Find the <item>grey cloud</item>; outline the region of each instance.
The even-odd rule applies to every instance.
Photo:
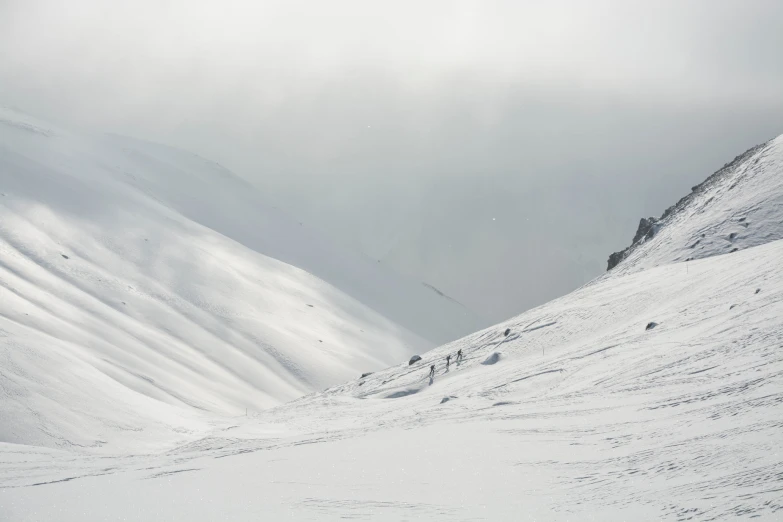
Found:
[[[132,135],[184,147],[225,164],[261,187],[269,200],[339,240],[438,287],[493,319],[501,319],[572,289],[602,271],[607,254],[628,242],[639,217],[657,214],[726,161],[752,145],[783,132],[783,4],[774,1],[554,2],[450,1],[374,3],[363,1],[206,1],[132,2],[7,0],[0,4],[0,103],[76,125]]]

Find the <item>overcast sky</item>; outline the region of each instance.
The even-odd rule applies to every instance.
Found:
[[[747,148],[783,132],[783,3],[777,0],[559,1],[406,1],[332,0],[328,1],[148,0],[0,0],[0,102],[49,119],[177,145],[218,161],[259,185],[273,203],[338,240],[439,288],[491,320],[499,320],[569,291],[603,271],[608,254],[628,244],[641,216],[658,215],[694,185]]]

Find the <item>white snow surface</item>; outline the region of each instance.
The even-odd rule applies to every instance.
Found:
[[[194,434],[191,443],[111,456],[83,450],[62,451],[11,444],[0,446],[0,512],[13,521],[156,520],[688,520],[779,520],[783,512],[783,454],[779,451],[783,433],[783,270],[783,240],[739,252],[693,262],[688,270],[676,264],[603,280],[492,328],[429,352],[415,365],[402,364],[252,416],[217,421],[209,433]],[[461,348],[466,359],[445,372],[444,356]],[[497,350],[504,354],[496,365],[480,363]],[[437,364],[437,376],[429,383],[429,364]],[[654,330],[644,330],[650,319],[660,323]]]
[[[406,291],[397,278],[383,279],[380,269],[346,254],[337,260],[323,242],[308,244],[299,224],[287,225],[284,218],[255,204],[252,189],[216,165],[186,153],[118,138],[91,138],[72,134],[7,109],[0,116],[0,441],[57,447],[139,446],[175,435],[183,441],[188,430],[204,429],[204,412],[231,415],[260,410],[405,359],[434,345],[314,275],[263,255],[215,230],[232,230],[237,238],[277,254],[287,250],[331,264],[345,263],[346,275],[358,287],[366,280],[368,292],[401,297]],[[421,285],[413,285],[407,299],[447,317],[458,306]],[[467,326],[454,315],[454,337]]]
[[[134,393],[139,405],[121,403],[104,445],[87,426],[81,444],[0,443],[0,519],[13,521],[156,520],[607,520],[783,520],[783,240],[774,240],[781,224],[763,207],[779,203],[781,187],[767,171],[767,189],[749,183],[716,194],[714,219],[753,207],[759,240],[738,251],[682,263],[665,255],[647,265],[641,255],[623,270],[615,270],[574,292],[502,323],[422,354],[422,360],[412,365],[400,357],[398,364],[263,411],[252,410],[248,415],[219,415],[147,393]],[[3,343],[27,343],[5,349],[1,375],[24,376],[17,387],[3,379],[2,403],[19,404],[19,416],[30,394],[68,378],[73,388],[92,371],[65,363],[63,357],[98,342],[81,339],[66,343],[45,332],[45,320],[34,324],[6,305],[2,312]],[[97,319],[82,300],[66,308],[52,291],[29,308],[40,314],[43,307],[63,331],[88,329]],[[52,419],[67,419],[72,396],[57,393],[43,398],[34,411],[43,427]],[[107,412],[97,388],[104,385],[110,398],[116,375],[91,384],[92,396],[77,403],[82,414],[94,416],[99,426]],[[701,214],[671,224],[667,255],[679,255],[675,239],[702,229]],[[163,309],[139,313],[113,303],[110,310],[135,318],[127,337],[142,335]],[[73,281],[69,271],[84,255],[76,251],[66,265],[41,254],[28,262]],[[3,256],[3,296],[26,284]],[[169,336],[179,338],[211,318],[207,313]],[[247,271],[273,261],[260,256],[247,260]],[[149,285],[177,273],[151,273]],[[3,428],[14,425],[15,414],[1,419]],[[193,353],[188,337],[178,346]],[[457,365],[455,355],[461,348],[466,358]],[[100,357],[79,355],[97,366]],[[248,296],[235,313],[255,301]],[[434,380],[428,377],[431,364],[437,365]],[[3,215],[4,242],[10,233]],[[452,363],[446,372],[445,357],[450,353]],[[216,289],[204,286],[211,300]],[[113,315],[100,328],[119,320]],[[28,218],[40,228],[41,218]],[[302,274],[284,264],[277,267]],[[199,228],[210,239],[215,233]]]
[[[643,239],[633,247],[626,258],[612,271],[626,273],[665,264],[703,258],[748,248],[783,238],[783,134],[737,157],[701,184],[696,186],[694,192],[679,202],[670,214],[654,226],[657,230],[652,239]]]

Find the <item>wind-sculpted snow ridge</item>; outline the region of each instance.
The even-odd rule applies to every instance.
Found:
[[[399,364],[246,418],[215,420],[212,430],[176,448],[113,456],[83,450],[63,452],[9,445],[0,448],[0,514],[11,520],[98,520],[124,517],[129,520],[341,520],[737,520],[778,520],[783,514],[783,454],[778,450],[783,436],[783,240],[729,254],[605,278],[515,318],[429,352],[411,366],[405,357]],[[496,353],[501,354],[492,365],[481,364]],[[455,356],[459,349],[465,358],[457,364]]]
[[[783,238],[783,134],[767,143],[754,147],[737,157],[702,183],[694,187],[692,192],[666,211],[659,220],[643,220],[632,245],[623,251],[610,256],[609,268],[614,273],[627,273],[655,266],[698,259],[737,251]]]
[[[162,159],[113,144],[117,139],[85,138],[5,109],[0,112],[0,442],[67,448],[124,448],[187,440],[209,428],[213,414],[236,415],[267,408],[405,358],[432,345],[316,276],[261,254],[189,218],[203,208],[202,221],[230,228],[231,223],[218,223],[221,213],[243,212],[253,202],[247,198],[233,207],[230,194],[219,190],[220,183],[234,186],[241,183],[205,160],[175,152]],[[271,219],[261,219],[262,210],[244,215],[249,225],[271,235]],[[303,237],[290,235],[292,243]]]

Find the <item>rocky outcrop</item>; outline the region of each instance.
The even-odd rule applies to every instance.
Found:
[[[643,218],[641,219],[631,245],[625,249],[611,254],[608,261],[608,266],[607,270],[610,270],[622,261],[634,247],[637,244],[652,238],[657,230],[657,224],[659,220],[653,217],[647,218],[648,219]]]

